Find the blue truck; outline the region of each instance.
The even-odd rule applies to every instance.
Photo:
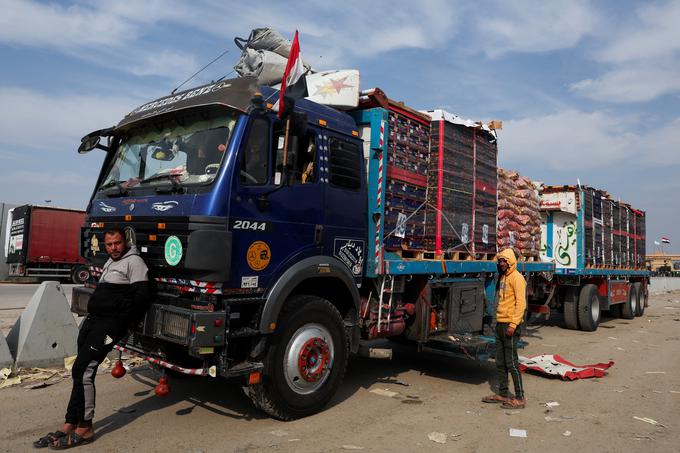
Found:
[[[422,351],[484,360],[492,354],[497,266],[491,255],[417,253],[400,239],[394,248],[385,246],[395,235],[393,205],[386,207],[390,176],[390,113],[418,115],[392,103],[375,103],[348,113],[301,98],[282,120],[271,107],[279,92],[247,77],[213,83],[162,98],[135,109],[114,127],[93,132],[82,139],[79,153],[99,148],[107,153],[90,200],[80,246],[94,279],[73,292],[73,311],[83,314],[104,260],[103,233],[110,226],[124,227],[129,241],[137,246],[148,265],[156,287],[153,303],[144,319],[118,349],[132,352],[175,372],[241,379],[255,405],[273,417],[288,421],[321,411],[340,386],[350,354],[359,352],[363,340],[390,338],[415,344]],[[528,294],[538,312],[566,299],[556,295],[555,263],[521,261],[518,267],[528,280]],[[399,218],[402,229],[409,222]]]

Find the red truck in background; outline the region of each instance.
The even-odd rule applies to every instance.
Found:
[[[89,270],[79,252],[80,231],[85,219],[85,211],[42,206],[24,205],[11,209],[8,213],[5,255],[10,277],[54,278],[69,279],[75,283],[82,283],[89,278]]]

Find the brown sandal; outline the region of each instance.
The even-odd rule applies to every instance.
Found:
[[[526,404],[526,400],[524,399],[511,398],[502,403],[502,408],[509,409],[521,409],[525,408]]]
[[[493,395],[486,396],[482,398],[482,402],[487,403],[504,403],[509,400],[507,399],[509,398],[505,397],[495,394],[491,394]]]

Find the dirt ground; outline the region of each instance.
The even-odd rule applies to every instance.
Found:
[[[163,400],[152,395],[157,373],[151,368],[139,369],[117,381],[108,374],[98,375],[97,440],[93,444],[80,447],[80,451],[116,452],[120,450],[150,452],[329,452],[340,451],[401,452],[571,451],[591,452],[645,451],[680,452],[680,292],[653,296],[643,318],[628,320],[607,318],[594,333],[564,330],[559,316],[531,325],[525,338],[529,343],[522,355],[556,353],[577,364],[616,361],[606,377],[567,382],[535,375],[523,375],[529,404],[523,411],[509,411],[479,402],[481,397],[489,393],[495,377],[494,364],[422,355],[402,346],[395,349],[393,361],[352,358],[340,392],[324,412],[305,419],[287,423],[269,419],[253,408],[239,386],[219,380],[191,378],[172,381],[172,393]],[[70,389],[68,378],[50,387],[32,390],[19,386],[0,390],[0,452],[34,451],[31,441],[60,426]],[[509,428],[526,430],[527,438],[510,437]],[[445,434],[445,443],[436,443],[427,437],[434,432]],[[398,393],[391,397],[370,392],[382,388]],[[651,418],[662,425],[653,425],[633,418]],[[549,409],[540,403],[558,401],[560,406]]]

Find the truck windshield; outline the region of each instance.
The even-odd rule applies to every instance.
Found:
[[[207,112],[170,119],[164,121],[152,120],[132,129],[122,138],[115,155],[98,190],[105,190],[114,187],[121,191],[137,187],[166,185],[170,184],[174,187],[212,183],[223,161],[237,118],[237,113],[226,113],[222,109],[219,113]]]

